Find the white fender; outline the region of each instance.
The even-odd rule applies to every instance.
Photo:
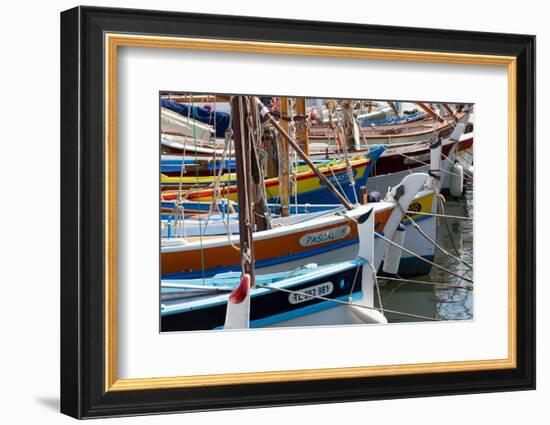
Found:
[[[371,265],[374,263],[374,210],[372,207],[370,210],[358,218],[359,249],[358,256],[366,260],[368,264],[364,264],[361,277],[362,299],[357,302],[358,305],[348,305],[349,310],[363,323],[387,323],[387,320],[381,312],[373,309],[374,305],[374,273]],[[359,305],[363,305],[370,308],[363,308]]]
[[[402,254],[402,250],[398,246],[404,246],[406,231],[404,224],[400,224],[394,235],[393,242],[398,245],[397,247],[389,243],[385,255],[382,270],[386,273],[393,275],[398,273],[399,266]]]
[[[224,329],[245,329],[249,328],[250,316],[250,275],[246,274],[242,278],[239,286],[232,291],[228,299]]]
[[[439,137],[439,139],[431,143],[430,144],[430,161],[429,174],[437,180],[439,181],[441,176],[441,155],[442,141]]]
[[[450,172],[449,181],[449,191],[452,197],[459,197],[462,195],[463,191],[464,171],[462,165],[455,163],[451,168]]]
[[[438,193],[440,193],[441,189],[448,188],[449,186],[450,170],[457,156],[458,148],[459,143],[455,143],[451,148],[448,153],[447,157],[442,163],[441,168],[442,166],[442,172],[441,177],[438,183],[435,188]],[[431,212],[436,212],[435,210]]]

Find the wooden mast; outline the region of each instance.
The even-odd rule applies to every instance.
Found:
[[[278,178],[279,174],[279,170],[278,151],[277,147],[278,143],[277,139],[279,135],[271,128],[268,127],[264,128],[263,139],[264,148],[266,152],[267,161],[266,162],[266,178]]]
[[[345,141],[346,146],[350,148],[354,148],[356,144],[355,135],[355,125],[353,111],[354,106],[352,100],[344,100],[340,103],[343,110],[343,125]],[[343,146],[343,150],[345,151],[346,147]]]
[[[265,193],[265,187],[263,177],[263,171],[261,167],[258,152],[262,137],[260,125],[259,109],[247,98],[247,123],[252,126],[248,134],[253,134],[253,139],[249,143],[251,150],[251,167],[252,187],[253,209],[255,225],[255,231],[262,231],[271,228],[271,223]]]
[[[252,162],[250,140],[248,136],[248,117],[247,110],[250,110],[250,100],[243,96],[235,96],[231,100],[232,123],[236,165],[236,174],[238,187],[239,223],[239,234],[241,258],[241,273],[250,275],[250,287],[253,287],[255,283],[253,238],[254,222],[254,215],[251,207],[252,205]]]
[[[296,138],[299,145],[302,149],[308,156],[310,155],[309,146],[309,124],[306,113],[306,106],[304,97],[296,98],[296,115],[301,119],[297,121],[296,132]]]
[[[285,138],[280,138],[279,149],[279,192],[281,204],[281,216],[286,217],[290,215],[290,153],[288,144]],[[288,98],[282,97],[280,101],[280,124],[287,134],[289,133],[288,108]]]

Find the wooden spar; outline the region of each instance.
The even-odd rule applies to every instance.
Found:
[[[251,179],[251,151],[250,140],[248,136],[246,97],[242,96],[236,96],[231,99],[231,105],[233,136],[235,152],[237,181],[239,186],[238,194],[239,216],[239,234],[241,258],[241,274],[250,274],[250,288],[255,285],[253,240],[254,216],[251,207],[252,204],[251,193],[252,184]]]
[[[265,187],[263,177],[263,171],[261,167],[258,155],[258,151],[261,134],[260,135],[261,128],[257,128],[257,123],[260,123],[259,110],[249,100],[246,107],[251,110],[247,112],[252,120],[246,121],[251,123],[254,136],[254,140],[251,144],[251,165],[252,189],[253,207],[255,226],[255,231],[262,231],[271,228],[271,224],[269,219],[268,210],[265,194]]]
[[[279,170],[278,149],[277,150],[278,141],[277,139],[278,135],[269,127],[264,128],[263,140],[267,158],[266,165],[266,178],[278,178],[279,174]]]
[[[279,187],[279,191],[281,206],[281,216],[286,217],[290,215],[290,154],[288,144],[284,138],[280,138],[279,149],[279,178],[280,182]],[[282,97],[280,101],[281,125],[287,134],[289,130],[289,122],[283,118],[288,116],[288,98]]]
[[[443,106],[452,117],[455,122],[458,122],[458,118],[456,116],[456,112],[452,110],[452,108],[446,103],[444,103]]]
[[[429,105],[425,103],[420,102],[416,104],[433,118],[440,122],[444,122],[445,120],[432,108]]]
[[[344,134],[346,146],[352,148],[355,146],[356,142],[354,136],[354,126],[353,105],[352,101],[345,100],[340,103],[344,111],[343,118],[343,124]],[[343,147],[345,151],[346,147]]]
[[[303,119],[297,123],[296,133],[296,137],[299,144],[303,151],[309,156],[309,123],[307,119]],[[304,97],[299,97],[301,98],[296,98],[296,115],[302,117],[306,117],[306,106]]]
[[[264,194],[264,190],[265,188],[263,184],[262,171],[258,166],[259,162],[256,150],[253,146],[251,154],[252,190],[253,207],[256,231],[261,231],[269,229],[271,227],[269,222],[267,213],[268,209]]]
[[[387,102],[392,109],[397,118],[399,118],[400,115],[398,110],[394,102],[392,101]]]
[[[260,110],[261,117],[271,123],[271,124],[296,152],[299,156],[328,188],[335,196],[348,210],[352,210],[353,206],[335,187],[332,183],[322,172],[317,169],[311,160],[299,146],[296,141],[291,138],[288,134],[274,118],[258,98],[254,95],[253,101]]]
[[[333,132],[334,136],[337,146],[337,151],[343,151],[345,140],[344,135],[340,131],[340,126],[334,123],[334,114],[336,110],[336,104],[334,100],[328,99],[326,102],[326,106],[328,110],[329,127]],[[326,156],[328,159],[328,145],[327,148],[327,152]]]

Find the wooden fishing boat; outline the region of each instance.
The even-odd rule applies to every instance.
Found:
[[[417,173],[428,172],[430,168],[430,143],[423,143],[418,145],[389,146],[373,168],[370,176],[366,183],[366,188],[369,193],[376,191],[383,193],[387,192],[387,188],[399,183],[404,176],[410,173]],[[452,179],[462,177],[454,175],[451,170],[457,159],[460,152],[469,149],[473,146],[473,133],[460,134],[461,130],[459,129],[454,138],[450,137],[442,141],[442,152],[440,189],[444,190],[448,189]]]
[[[202,176],[211,176],[216,173],[221,169],[224,172],[234,172],[236,165],[234,159],[230,160],[226,159],[222,160],[218,156],[200,158],[194,155],[189,155],[165,154],[161,156],[161,173],[167,176],[172,177],[186,176],[191,177]],[[312,161],[319,166],[334,160],[333,159],[319,158]],[[298,166],[302,166],[306,165],[304,161],[298,160]]]
[[[236,174],[232,173],[228,174],[222,174],[218,180],[216,176],[185,176],[181,177],[177,176],[171,176],[161,173],[160,182],[161,190],[178,190],[180,186],[185,189],[191,186],[192,187],[200,186],[205,187],[210,187],[214,185],[216,181],[223,185],[236,185]]]
[[[161,328],[162,332],[217,329],[239,329],[252,327],[304,325],[304,317],[320,325],[319,317],[330,310],[331,324],[344,323],[388,323],[383,314],[374,307],[374,271],[376,267],[374,247],[374,215],[372,208],[357,219],[360,245],[357,258],[327,265],[308,264],[298,269],[277,273],[255,275],[254,287],[250,288],[250,280],[247,274],[241,280],[241,273],[222,273],[211,278],[184,280],[163,279],[161,285]]]
[[[387,146],[384,152],[379,158],[373,170],[372,176],[389,174],[413,169],[418,166],[428,164],[430,159],[430,141],[424,141],[420,143],[399,145],[391,145]],[[442,154],[448,157],[452,148],[456,145],[456,150],[457,154],[462,151],[471,149],[474,140],[473,133],[459,134],[456,138],[443,138],[442,143]]]
[[[427,174],[413,174],[406,177],[401,184],[394,188],[392,192],[407,190],[407,198],[404,194],[398,202],[404,205],[402,210],[396,207],[397,203],[388,195],[389,200],[360,206],[348,211],[338,211],[291,224],[253,233],[256,268],[269,272],[289,270],[303,265],[304,261],[326,264],[339,260],[348,260],[355,257],[358,249],[358,237],[356,219],[373,207],[376,231],[391,238],[409,206],[415,197],[429,202],[433,189],[419,194],[427,178]],[[163,239],[161,245],[161,271],[163,278],[191,278],[212,276],[218,273],[230,270],[234,271],[239,269],[239,235],[226,234],[215,236],[207,236],[201,235],[193,237]],[[377,238],[376,243],[379,247],[375,253],[381,261],[384,252],[382,240]]]
[[[365,184],[374,161],[368,158],[351,159],[351,172],[345,161],[339,161],[318,167],[319,171],[329,179],[349,200],[354,200],[358,195],[359,187]],[[312,203],[329,203],[334,202],[334,198],[326,186],[313,171],[309,170],[296,174],[296,198],[292,200],[299,204]],[[179,198],[197,202],[211,202],[216,193],[213,188],[200,188],[181,193],[177,190],[171,190],[163,191],[161,195],[162,201],[171,201]],[[276,202],[280,195],[280,180],[275,178],[265,180],[266,198],[268,202]],[[221,197],[237,202],[237,185],[228,186],[219,188]]]
[[[410,143],[428,140],[435,134],[444,138],[448,136],[452,133],[454,126],[457,122],[463,123],[467,122],[469,115],[468,111],[456,112],[455,119],[451,119],[440,121],[432,119],[424,119],[420,121],[406,122],[398,124],[359,126],[361,134],[357,141],[357,145],[363,144],[366,139],[367,145],[376,144],[380,144],[384,145]],[[313,155],[326,155],[328,149],[329,153],[337,152],[338,146],[332,129],[328,127],[318,127],[312,126],[309,131],[310,153]],[[354,149],[351,145],[349,149]]]
[[[216,175],[192,175],[187,174],[181,177],[177,172],[171,175],[165,174],[161,172],[161,179],[160,181],[162,190],[177,190],[181,183],[184,188],[190,186],[213,186],[217,179]],[[318,163],[320,169],[327,168],[337,168],[347,165],[343,160],[320,160]],[[219,183],[224,185],[229,184],[236,184],[236,173],[231,173],[229,174],[225,173],[219,177]],[[309,172],[309,167],[306,165],[300,165],[295,169],[297,174]],[[368,156],[377,158],[382,151],[379,150]]]
[[[188,215],[182,220],[178,220],[172,215],[167,215],[165,219],[161,219],[161,236],[168,244],[170,240],[185,238],[190,240],[205,237],[225,237],[229,234],[235,237],[239,234],[239,221],[236,213],[228,214],[222,213],[195,215],[197,216]],[[434,246],[418,233],[413,227],[412,220],[432,239],[436,240],[436,217],[429,215],[436,211],[436,198],[433,191],[427,191],[417,195],[409,208],[419,214],[410,214],[408,219],[403,220],[403,224],[406,230],[406,235],[403,245],[406,249],[415,253],[425,260],[433,261],[435,253]],[[328,215],[340,214],[344,212],[344,208],[338,204],[296,205],[297,213],[294,213],[294,205],[291,209],[292,215],[286,217],[274,216],[272,220],[273,227],[281,228]],[[429,263],[405,252],[401,256],[398,275],[410,277],[429,273],[431,267]],[[342,242],[351,240],[349,252],[356,248],[357,240],[353,241],[353,235],[349,235],[349,239],[345,238]],[[271,205],[272,209],[275,213],[280,210],[280,205]],[[196,205],[185,206],[185,211],[191,212]],[[201,208],[208,208],[209,204],[201,204]],[[238,211],[238,204],[233,207]],[[219,209],[225,210],[220,204]],[[380,220],[377,225],[381,227]]]
[[[161,107],[161,134],[170,134],[180,136],[183,140],[192,144],[196,142],[207,143],[211,141],[215,136],[215,132],[212,126],[208,125],[189,117],[187,117],[163,107]]]
[[[243,327],[260,328],[281,323],[340,306],[333,301],[357,303],[363,298],[362,276],[364,267],[369,267],[364,259],[358,258],[353,260],[322,266],[312,264],[299,270],[260,275],[256,275],[256,288],[251,289],[249,320],[248,326]],[[163,280],[161,284],[161,328],[163,332],[178,331],[224,329],[226,314],[230,293],[239,287],[241,272],[219,274],[209,279],[171,280]],[[377,314],[379,323],[384,321],[382,314]],[[315,296],[324,297],[323,301]]]
[[[222,160],[215,156],[198,157],[187,152],[185,155],[181,154],[165,154],[161,155],[160,168],[160,173],[170,177],[175,177],[186,176],[190,177],[203,176],[211,176],[221,169],[228,172],[234,172],[235,168],[235,160]]]

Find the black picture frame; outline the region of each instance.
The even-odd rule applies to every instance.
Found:
[[[491,33],[243,17],[109,8],[77,7],[61,13],[61,356],[61,412],[79,418],[306,404],[535,389],[535,37],[530,35]],[[513,369],[290,382],[113,392],[105,391],[104,288],[104,197],[105,155],[103,143],[104,129],[104,32],[133,33],[192,37],[407,50],[513,56],[517,58],[517,289],[517,367]]]

